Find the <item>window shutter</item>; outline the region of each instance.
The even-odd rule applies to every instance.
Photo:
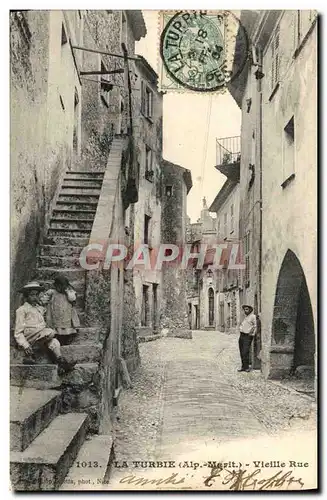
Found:
[[[272,61],[272,66],[271,71],[272,77],[271,84],[272,90],[278,82],[279,80],[279,68],[280,64],[279,51],[279,42],[280,30],[279,26],[277,26],[272,41],[271,45],[272,51],[271,55]]]
[[[271,88],[273,91],[274,86],[275,76],[274,78],[275,70],[275,57],[274,44],[274,40],[272,41],[271,50],[271,65],[272,63],[271,70]]]

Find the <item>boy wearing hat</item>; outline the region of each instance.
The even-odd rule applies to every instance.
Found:
[[[252,342],[256,332],[256,317],[253,311],[253,307],[248,305],[243,305],[242,307],[246,316],[240,325],[239,347],[242,364],[242,368],[237,371],[241,372],[244,371],[249,373],[250,355],[250,350]]]
[[[71,370],[76,363],[70,363],[63,358],[61,354],[60,343],[55,337],[56,332],[50,328],[47,328],[44,316],[46,309],[39,304],[39,295],[43,288],[38,282],[34,281],[24,286],[21,290],[25,300],[23,305],[16,310],[16,319],[14,336],[18,345],[24,350],[26,355],[30,357],[29,362],[34,364],[33,353],[33,348],[46,348],[51,356],[58,365],[61,370],[66,372]]]

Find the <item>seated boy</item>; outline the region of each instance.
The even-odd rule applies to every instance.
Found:
[[[38,282],[34,281],[24,286],[21,291],[23,294],[25,301],[23,305],[16,310],[16,320],[14,336],[18,345],[24,349],[26,355],[30,357],[29,362],[34,364],[33,353],[33,348],[38,349],[46,349],[49,353],[51,357],[58,365],[61,371],[66,372],[72,370],[76,363],[74,362],[69,362],[62,357],[59,341],[55,338],[56,332],[50,328],[47,328],[44,316],[46,309],[39,304],[39,297],[42,287]]]

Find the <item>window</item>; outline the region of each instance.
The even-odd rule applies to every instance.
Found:
[[[234,229],[234,204],[231,204],[230,211],[231,220],[230,227],[231,225],[230,229],[230,233],[233,233]]]
[[[271,44],[271,91],[273,91],[279,81],[279,68],[280,64],[279,53],[279,43],[280,29],[279,25],[278,25],[273,36]]]
[[[171,185],[166,185],[165,190],[166,197],[171,197],[173,193],[173,186]]]
[[[144,218],[144,244],[149,244],[149,232],[151,217],[147,215],[145,215]]]
[[[153,181],[153,174],[154,174],[152,166],[153,160],[152,150],[147,146],[145,148],[145,178],[151,182]]]
[[[110,91],[111,91],[113,87],[111,83],[109,82],[109,78],[108,74],[101,74],[100,97],[105,106],[109,108],[110,102]],[[101,63],[101,72],[104,73],[108,70],[102,60]]]
[[[288,183],[295,175],[295,140],[294,119],[294,115],[286,125],[284,129],[283,140],[283,172],[282,187],[284,188]]]
[[[221,230],[221,222],[219,218],[218,220],[217,229],[218,237],[220,236]]]
[[[79,146],[79,132],[80,118],[79,99],[79,95],[77,90],[75,86],[74,103],[74,120],[73,141],[73,148],[76,154],[77,152],[78,154]]]
[[[313,10],[299,10],[295,12],[294,31],[294,48],[295,52],[294,57],[298,54],[311,30],[317,17],[317,12]]]
[[[144,81],[142,81],[141,84],[141,111],[143,115],[147,118],[151,120],[153,117],[153,94],[152,90],[148,87]]]

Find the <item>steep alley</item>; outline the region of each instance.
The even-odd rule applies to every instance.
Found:
[[[194,331],[192,340],[162,338],[154,342],[148,342],[140,345],[142,363],[132,389],[124,392],[119,403],[118,417],[115,441],[116,459],[112,470],[110,482],[103,488],[112,489],[159,488],[155,486],[136,483],[139,478],[156,479],[166,477],[178,472],[171,484],[161,485],[163,489],[184,488],[205,488],[203,481],[210,473],[209,461],[224,462],[231,461],[230,467],[234,467],[233,460],[244,460],[243,466],[250,467],[253,460],[271,460],[272,456],[280,460],[299,460],[303,452],[303,442],[314,434],[315,407],[312,399],[262,379],[259,372],[237,373],[239,363],[237,347],[237,336],[214,332]],[[292,429],[296,432],[300,427],[302,438],[301,448],[297,449]],[[314,467],[315,453],[314,448],[309,468]],[[273,437],[278,430],[281,439],[273,442]],[[184,477],[185,483],[177,485],[172,484]],[[229,489],[216,483],[214,489]],[[160,461],[166,461],[166,468],[161,468]],[[298,489],[300,483],[296,483],[293,488]],[[268,470],[268,475],[277,470]]]

